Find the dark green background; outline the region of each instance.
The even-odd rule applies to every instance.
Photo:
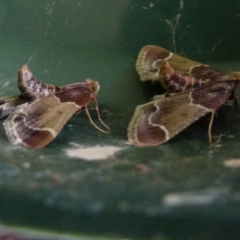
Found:
[[[147,44],[156,44],[195,60],[206,63],[225,71],[239,71],[240,11],[240,2],[236,0],[222,1],[194,0],[190,1],[184,0],[182,9],[178,0],[157,0],[153,1],[135,0],[42,0],[0,1],[0,92],[2,96],[18,93],[16,82],[17,78],[17,69],[24,64],[28,64],[35,76],[45,82],[57,85],[63,85],[92,78],[98,81],[101,86],[98,99],[102,113],[103,119],[111,128],[111,132],[106,135],[99,133],[92,127],[83,113],[72,118],[54,142],[42,150],[28,150],[13,146],[7,141],[3,128],[0,128],[0,220],[3,224],[72,233],[99,236],[109,236],[109,238],[186,239],[238,239],[240,219],[240,177],[238,168],[227,168],[223,162],[229,159],[239,158],[240,134],[240,117],[235,114],[234,108],[226,107],[220,110],[214,122],[213,130],[214,142],[222,136],[218,144],[209,145],[207,137],[208,116],[199,121],[172,140],[162,146],[141,148],[128,145],[126,135],[127,127],[136,106],[147,102],[152,96],[164,92],[149,83],[141,83],[135,71],[135,61],[140,48]],[[123,148],[119,153],[103,161],[87,161],[67,157],[65,149],[74,148],[71,143],[78,143],[81,147],[112,146]],[[177,23],[176,20],[178,14],[182,14]],[[166,20],[172,23],[172,29]]]

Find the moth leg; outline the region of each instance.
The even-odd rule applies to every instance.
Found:
[[[86,106],[85,111],[88,117],[90,122],[95,128],[101,132],[106,133],[107,133],[107,132],[103,130],[94,123],[91,117],[87,108]]]
[[[96,98],[94,99],[95,105],[95,109],[97,113],[98,119],[105,128],[110,129],[103,121],[100,115],[100,111],[99,111],[97,99]]]
[[[210,122],[208,127],[208,131],[209,143],[213,142],[212,141],[212,136],[211,131],[214,118],[215,112],[214,110],[211,114],[211,117]]]

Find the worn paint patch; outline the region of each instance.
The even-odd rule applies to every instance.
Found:
[[[223,162],[224,166],[232,168],[240,168],[240,159],[230,159],[228,160],[227,160]]]
[[[105,160],[110,158],[111,157],[112,157],[124,148],[120,147],[110,146],[101,146],[98,145],[89,147],[83,146],[79,146],[76,148],[72,149],[66,149],[66,153],[68,157],[73,158],[77,158],[88,161]]]

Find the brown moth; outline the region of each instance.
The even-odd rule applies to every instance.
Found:
[[[23,98],[25,102],[23,106],[11,113],[3,123],[3,124],[7,137],[12,144],[30,148],[41,148],[49,144],[58,134],[69,119],[75,114],[83,110],[86,112],[92,125],[100,131],[105,133],[105,131],[98,127],[92,120],[88,110],[89,103],[94,102],[99,121],[103,124],[103,126],[109,129],[107,125],[102,120],[99,113],[96,96],[100,88],[98,82],[88,79],[83,82],[68,85],[61,87],[45,84],[39,81],[32,76],[30,70],[25,66],[19,70],[19,88],[21,92],[19,99]],[[25,70],[24,75],[22,75],[22,70]]]
[[[140,52],[136,63],[136,67],[142,81],[152,80],[153,81],[159,81],[168,92],[180,92],[169,96],[164,94],[154,97],[152,101],[137,107],[128,128],[128,139],[131,144],[142,146],[149,146],[162,144],[169,140],[198,119],[208,113],[212,113],[208,130],[209,142],[211,142],[211,128],[215,114],[218,108],[225,104],[230,99],[235,99],[234,94],[237,84],[240,79],[240,73],[223,73],[209,66],[193,61],[172,53],[165,49],[157,46],[144,46]],[[165,69],[161,69],[162,65]]]

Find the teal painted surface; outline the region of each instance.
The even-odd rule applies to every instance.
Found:
[[[54,142],[44,149],[33,151],[12,146],[7,142],[3,128],[0,128],[0,221],[5,224],[71,233],[132,238],[166,239],[236,239],[240,220],[239,183],[239,168],[227,167],[226,160],[239,158],[240,122],[232,107],[224,107],[218,114],[214,122],[213,130],[214,140],[220,140],[218,144],[209,146],[207,136],[208,117],[202,119],[165,145],[156,147],[140,148],[128,145],[126,135],[127,126],[137,105],[147,102],[153,95],[163,92],[147,83],[141,83],[135,71],[135,60],[140,48],[147,44],[157,44],[195,60],[210,64],[225,71],[233,71],[240,70],[238,49],[240,36],[238,26],[240,22],[238,1],[230,1],[226,4],[218,1],[183,1],[183,9],[179,1],[100,0],[64,1],[39,1],[35,0],[21,1],[0,1],[0,7],[0,94],[3,96],[17,93],[16,77],[18,67],[27,63],[35,76],[45,82],[60,85],[81,81],[88,77],[98,81],[101,86],[98,98],[104,121],[111,127],[111,132],[105,135],[98,132],[90,124],[84,113],[74,116]],[[90,150],[93,157],[101,145],[107,158],[94,161],[86,161],[86,149]],[[76,157],[70,157],[71,150],[80,149]],[[115,153],[111,154],[110,146],[117,148]],[[182,15],[176,23],[178,14]]]

